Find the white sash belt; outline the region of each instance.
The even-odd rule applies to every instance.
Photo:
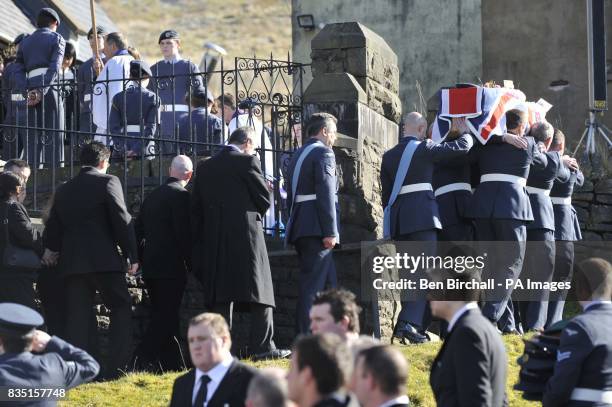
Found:
[[[552,197],[550,198],[553,204],[562,205],[571,205],[572,201],[571,197],[564,197],[566,198],[558,197]]]
[[[125,131],[128,133],[140,133],[140,125],[128,125],[125,127]]]
[[[575,388],[572,392],[571,396],[571,400],[578,401],[584,401],[597,403],[601,403],[612,404],[612,391],[606,391],[594,389],[584,388]]]
[[[430,183],[419,183],[415,184],[410,184],[402,186],[398,195],[421,191],[433,191],[433,189]]]
[[[471,185],[472,184],[466,183],[452,183],[443,186],[435,190],[434,195],[437,197],[444,194],[455,191],[466,190],[464,191],[472,192]]]
[[[316,194],[311,194],[307,195],[297,195],[295,199],[295,203],[298,203],[303,202],[316,200]]]
[[[522,186],[526,186],[526,179],[522,177],[517,176],[508,174],[496,173],[492,173],[490,174],[485,174],[481,176],[480,181],[482,183],[487,182],[491,182],[495,181],[502,182],[516,183]]]
[[[528,193],[533,194],[542,194],[546,196],[549,196],[550,194],[550,190],[543,189],[529,186],[526,186],[526,189]]]
[[[46,73],[48,69],[47,67],[40,67],[42,68],[37,68],[32,70],[27,73],[27,78],[30,78],[46,74]]]
[[[25,101],[25,97],[22,94],[18,93],[16,94],[11,94],[11,101],[16,102],[18,102]]]
[[[301,195],[297,194],[295,198],[295,203],[299,203],[309,201],[313,201],[317,199],[317,198],[316,194]],[[336,194],[335,201],[337,202],[338,200],[337,196]]]
[[[184,104],[164,104],[166,105],[161,105],[161,111],[166,112],[173,112],[171,111],[178,112],[186,112],[190,111],[188,105]]]

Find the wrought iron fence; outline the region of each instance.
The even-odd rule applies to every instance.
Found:
[[[172,157],[179,153],[189,155],[195,163],[211,155],[227,142],[230,130],[243,125],[252,126],[256,131],[258,140],[256,148],[265,177],[273,186],[273,204],[263,225],[270,234],[280,235],[287,216],[283,186],[284,167],[301,138],[303,73],[309,66],[287,60],[276,60],[272,56],[268,59],[235,58],[233,68],[226,69],[222,60],[220,70],[204,72],[191,70],[187,73],[151,76],[148,88],[162,101],[151,115],[140,88],[147,85],[146,80],[129,76],[129,69],[121,71],[120,76],[96,80],[91,73],[87,76],[64,72],[49,83],[40,82],[36,87],[19,85],[17,81],[3,80],[1,89],[5,117],[0,127],[2,134],[2,159],[19,158],[27,161],[32,171],[27,190],[26,206],[35,215],[40,215],[59,184],[73,177],[78,170],[79,148],[94,138],[107,143],[112,149],[110,172],[120,177],[130,212],[137,212],[148,190],[162,183]],[[200,98],[195,96],[194,89],[203,89],[204,93],[214,91],[217,96],[231,94],[236,102],[232,110],[222,105],[230,101],[229,97],[217,100],[217,104],[203,106]],[[36,73],[44,80],[44,73],[30,72],[30,79]],[[106,126],[98,119],[105,116]],[[168,90],[173,98],[167,101]],[[27,106],[38,99],[37,105]],[[183,99],[181,86],[186,90]],[[168,132],[168,120],[172,124]]]

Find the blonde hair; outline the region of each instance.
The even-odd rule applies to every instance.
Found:
[[[201,324],[205,324],[212,329],[216,336],[221,337],[225,336],[231,338],[228,324],[222,315],[215,313],[202,313],[195,316],[189,321],[189,326],[196,326]]]

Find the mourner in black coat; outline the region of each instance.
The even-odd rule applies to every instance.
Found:
[[[469,290],[465,289],[431,293],[431,306],[433,315],[443,319],[449,323],[447,336],[431,367],[430,382],[438,407],[498,407],[508,405],[505,391],[507,364],[507,357],[503,342],[495,327],[479,310],[476,302],[479,296],[478,290]],[[465,282],[473,280],[478,281],[477,274],[467,270],[463,273],[454,272],[437,276],[443,282],[450,278]]]
[[[231,303],[250,306],[252,318],[249,352],[256,355],[274,351],[272,310],[275,304],[269,261],[263,233],[262,220],[270,204],[270,193],[257,158],[252,155],[254,132],[245,126],[234,131],[230,137],[229,144],[216,155],[200,164],[197,168],[192,197],[192,221],[194,242],[193,259],[194,274],[202,283],[204,290],[204,302],[211,308],[225,316],[231,326]]]
[[[78,175],[58,188],[45,230],[45,243],[52,252],[59,252],[58,272],[65,277],[66,288],[67,324],[65,333],[68,340],[79,347],[88,350],[90,331],[82,328],[89,325],[90,310],[93,306],[96,290],[100,292],[103,302],[111,311],[110,334],[110,355],[104,378],[116,378],[126,366],[131,352],[131,300],[125,279],[126,263],[131,261],[130,274],[138,270],[136,241],[131,217],[126,208],[121,184],[117,177],[106,174],[110,152],[107,147],[97,141],[83,146],[81,153],[81,163],[83,167]]]
[[[181,155],[174,158],[170,167],[170,176],[165,183],[151,192],[143,202],[136,224],[137,239],[143,248],[142,274],[146,284],[151,305],[151,320],[142,341],[136,353],[138,366],[147,369],[177,370],[181,367],[178,343],[174,338],[179,338],[179,313],[186,281],[186,274],[191,268],[191,233],[189,217],[190,194],[185,187],[192,175],[193,165],[189,157]]]
[[[230,353],[231,339],[228,325],[220,314],[204,313],[194,317],[190,322],[187,334],[191,359],[195,368],[175,380],[172,393],[170,407],[203,407],[205,401],[207,407],[244,407],[249,382],[255,374],[256,370],[234,359]]]
[[[7,243],[7,237],[12,246],[33,251],[41,257],[43,253],[42,241],[33,227],[27,211],[18,198],[25,186],[22,179],[16,173],[7,172],[0,174],[0,222],[0,253],[4,254]],[[0,273],[0,302],[11,302],[21,304],[35,309],[35,292],[33,286],[36,276],[36,270],[12,269],[3,264]]]

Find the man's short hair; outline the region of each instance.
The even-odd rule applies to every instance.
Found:
[[[308,366],[311,369],[319,394],[330,394],[341,388],[345,383],[351,368],[350,364],[352,360],[349,350],[343,340],[337,335],[330,333],[324,333],[315,335],[305,336],[298,338],[294,344],[293,349],[297,354],[297,360],[298,370],[301,371]]]
[[[3,348],[5,353],[16,353],[29,352],[31,349],[35,330],[33,329],[24,335],[6,334],[0,334],[0,339],[2,343]]]
[[[565,136],[563,132],[559,129],[555,127],[553,135],[553,139],[551,145],[552,148],[559,148],[564,142],[565,144]]]
[[[13,172],[17,172],[30,167],[29,166],[28,164],[25,160],[17,159],[9,159],[4,165],[4,171]]]
[[[405,388],[408,377],[408,364],[405,358],[399,350],[389,345],[377,345],[363,350],[359,352],[356,359],[356,363],[363,359],[363,371],[371,374],[380,388],[382,393],[389,396],[401,395],[405,393]]]
[[[596,298],[603,298],[609,300],[612,295],[612,264],[601,258],[590,258],[580,262],[576,268],[576,274],[575,278],[577,299],[581,301],[587,301]]]
[[[536,122],[531,128],[530,132],[530,136],[534,138],[538,142],[544,143],[553,137],[554,133],[554,128],[549,123],[545,122]]]
[[[219,101],[222,106],[226,106],[231,108],[232,110],[236,110],[236,98],[231,94],[229,93],[225,93],[217,97],[218,102]]]
[[[240,145],[245,144],[249,139],[253,140],[255,136],[255,132],[253,128],[248,126],[240,127],[233,131],[228,140],[228,144]]]
[[[105,40],[108,44],[112,44],[116,46],[120,50],[128,48],[128,44],[127,40],[123,34],[119,32],[114,32],[109,34],[108,34],[105,39]]]
[[[506,112],[505,116],[506,120],[506,125],[507,129],[514,129],[526,124],[527,122],[527,115],[524,111],[517,109],[513,109]]]
[[[58,22],[51,14],[44,12],[40,12],[37,17],[36,22],[37,29],[38,28],[47,28],[54,24],[54,23]]]
[[[328,113],[322,112],[312,114],[310,118],[307,123],[307,130],[306,130],[308,137],[312,137],[319,134],[323,128],[328,128],[333,124],[337,124],[337,119],[332,115]]]
[[[330,312],[335,322],[339,322],[344,316],[348,317],[349,323],[347,328],[349,332],[360,333],[359,318],[360,308],[356,303],[356,295],[349,291],[342,289],[332,289],[317,293],[312,305],[329,304],[330,308]]]
[[[222,315],[215,313],[201,313],[191,318],[189,322],[189,326],[196,326],[201,324],[205,324],[210,327],[215,334],[219,337],[224,337],[222,336],[230,337],[230,332],[229,327],[225,319]]]
[[[80,161],[82,166],[91,166],[96,167],[103,161],[107,161],[110,157],[110,150],[103,143],[95,141],[86,144],[82,147],[80,155]]]
[[[252,378],[249,384],[246,398],[252,402],[255,407],[284,407],[287,405],[288,395],[287,383],[283,378],[270,372],[260,371]]]

